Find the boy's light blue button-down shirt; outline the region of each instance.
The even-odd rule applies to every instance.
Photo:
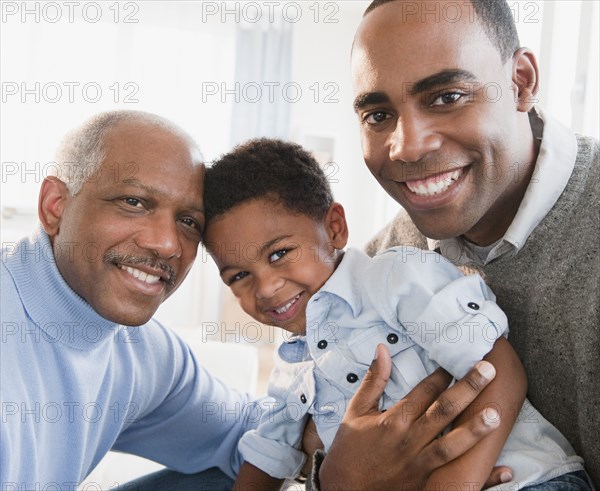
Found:
[[[383,407],[387,407],[408,393],[415,384],[441,364],[458,378],[463,375],[490,350],[494,342],[507,328],[506,317],[494,302],[494,296],[479,276],[466,276],[436,253],[406,247],[392,249],[373,259],[354,249],[348,250],[337,269],[322,288],[310,299],[307,308],[307,334],[283,345],[278,350],[275,369],[270,378],[269,394],[276,399],[260,430],[246,435],[239,446],[244,457],[273,476],[284,477],[296,474],[303,465],[305,455],[299,450],[302,432],[308,414],[312,414],[326,448],[330,445],[349,400],[362,380],[372,360],[377,344],[386,343],[394,360],[393,372],[382,402]],[[260,454],[264,455],[259,466],[253,458]]]
[[[508,332],[506,316],[495,302],[495,296],[478,275],[465,276],[438,253],[407,247],[396,247],[372,258],[355,249],[348,249],[337,269],[325,284],[308,302],[306,335],[281,345],[276,354],[276,363],[269,382],[269,395],[275,399],[257,429],[244,434],[239,447],[244,459],[274,477],[297,476],[306,458],[300,449],[304,426],[309,415],[313,417],[326,450],[331,444],[350,400],[369,367],[378,344],[386,344],[392,356],[392,373],[380,404],[383,410],[404,397],[418,382],[441,365],[458,379],[490,351],[497,338]],[[549,461],[542,471],[564,464],[563,438],[558,444],[550,440],[557,458],[549,458],[542,449],[534,457]],[[529,417],[524,439],[537,438],[549,427],[558,433],[547,421],[541,430]],[[544,419],[535,411],[536,423]],[[527,404],[529,416],[533,408]]]

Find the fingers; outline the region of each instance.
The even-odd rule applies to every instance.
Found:
[[[508,467],[504,466],[500,466],[494,468],[484,486],[484,489],[508,482],[512,480],[512,470]]]
[[[480,361],[477,365],[451,387],[442,393],[420,418],[418,430],[421,434],[419,436],[424,443],[432,440],[458,416],[481,392],[491,381],[495,376],[495,370],[492,364],[486,361]]]
[[[413,421],[419,417],[430,407],[449,385],[453,377],[441,368],[439,368],[425,378],[410,391],[405,398],[388,410],[387,417],[394,417],[402,415],[402,421]]]
[[[390,375],[392,363],[388,349],[382,344],[378,344],[373,361],[360,386],[350,402],[346,414],[349,417],[355,417],[365,415],[378,410],[380,400]]]
[[[432,419],[439,422],[440,430],[444,428],[454,420],[467,407],[496,376],[496,370],[490,362],[485,361],[481,361],[455,384],[440,395],[427,411],[423,417],[427,419]]]
[[[424,449],[421,455],[423,462],[426,462],[429,468],[435,469],[444,465],[462,455],[475,445],[485,436],[500,426],[500,416],[494,408],[486,407],[475,418],[466,423],[455,428],[444,436],[434,440]]]

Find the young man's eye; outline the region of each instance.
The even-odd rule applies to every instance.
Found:
[[[375,111],[365,115],[363,119],[364,122],[371,125],[377,124],[383,122],[391,117],[391,115],[383,111]]]
[[[287,254],[290,251],[287,249],[282,249],[272,253],[269,257],[269,262],[272,263],[277,261]]]
[[[436,97],[431,105],[434,106],[440,106],[449,105],[457,102],[466,95],[461,92],[454,91],[450,92],[446,92]]]

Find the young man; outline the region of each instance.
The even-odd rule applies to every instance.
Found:
[[[414,12],[414,2],[376,0],[370,5],[358,30],[352,52],[352,68],[365,163],[382,186],[405,210],[369,246],[370,253],[399,244],[413,244],[436,250],[456,264],[477,268],[488,282],[509,320],[511,340],[524,364],[529,380],[528,399],[574,444],[596,484],[600,478],[600,374],[598,358],[600,351],[600,263],[596,257],[600,238],[600,171],[598,141],[574,134],[534,106],[539,80],[535,54],[520,46],[510,9],[504,0],[461,2],[461,16],[441,16],[448,2],[419,2],[418,12]]]
[[[0,486],[4,489],[74,489],[111,448],[150,458],[180,472],[193,473],[216,467],[188,481],[180,475],[163,475],[140,484],[141,489],[229,488],[241,462],[236,446],[242,434],[256,425],[256,402],[224,386],[202,368],[183,341],[151,318],[159,305],[181,284],[193,263],[204,225],[202,201],[203,173],[200,151],[188,136],[170,122],[152,114],[130,111],[117,111],[98,115],[85,123],[64,141],[59,154],[59,175],[43,181],[39,199],[39,225],[30,238],[4,246],[1,273],[2,340],[0,345],[2,422],[0,426]],[[487,374],[472,370],[463,380],[443,393],[441,401],[453,401],[450,409],[436,400],[450,379],[438,371],[396,407],[396,414],[406,405],[422,409],[401,420],[394,433],[386,429],[386,437],[401,442],[411,439],[411,448],[384,448],[371,430],[381,416],[375,407],[390,370],[389,358],[378,358],[354,403],[350,424],[337,440],[339,458],[330,461],[331,468],[343,473],[356,448],[373,448],[373,454],[398,455],[404,464],[406,483],[424,479],[432,470],[466,451],[492,429],[482,419],[432,442],[436,435],[465,408],[494,377],[492,366]]]

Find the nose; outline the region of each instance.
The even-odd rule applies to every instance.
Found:
[[[432,127],[431,121],[423,115],[413,114],[408,113],[397,119],[396,128],[390,136],[389,149],[389,156],[391,161],[400,161],[408,163],[418,162],[431,152],[439,149],[441,145],[441,137]]]
[[[285,281],[278,273],[271,268],[266,268],[265,270],[255,273],[255,290],[257,299],[267,299],[272,298],[279,289],[284,285]]]
[[[182,249],[177,222],[171,216],[156,214],[146,221],[140,233],[137,238],[137,245],[141,248],[152,251],[158,258],[165,259],[179,258],[182,253]]]

